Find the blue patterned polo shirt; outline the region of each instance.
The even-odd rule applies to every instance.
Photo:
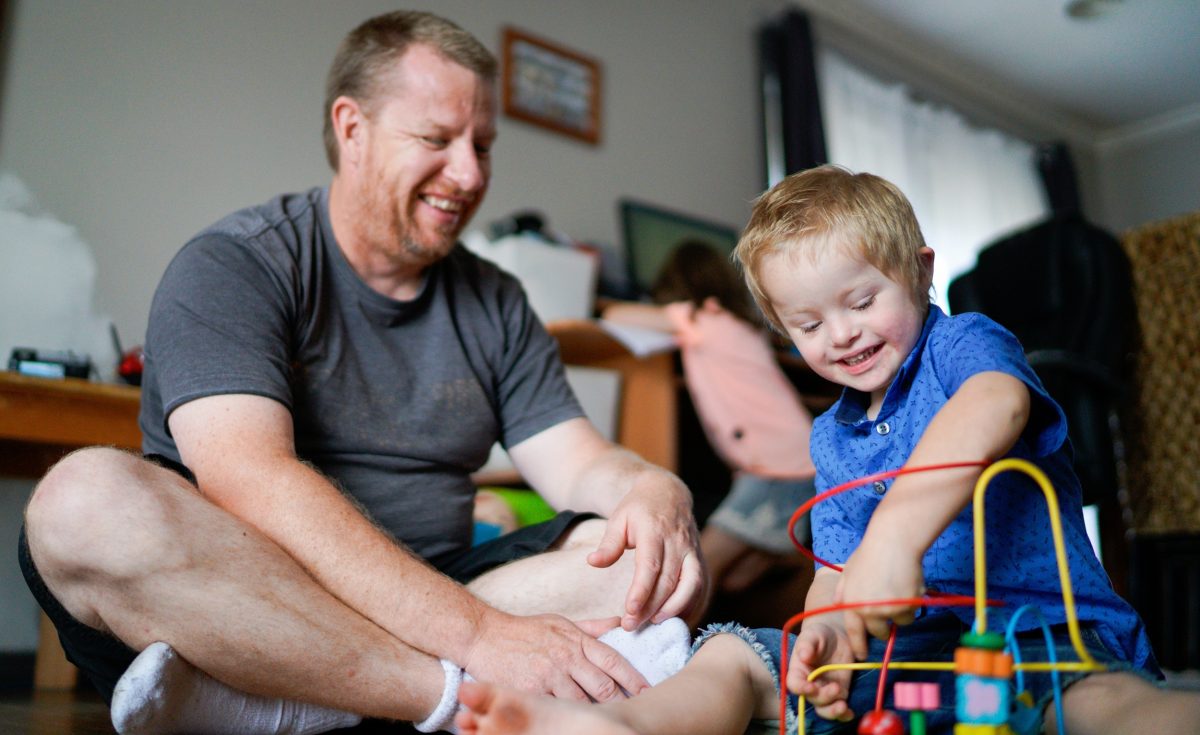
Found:
[[[1071,579],[1080,620],[1094,623],[1105,645],[1136,666],[1157,669],[1142,622],[1130,605],[1116,594],[1087,537],[1081,507],[1081,489],[1073,468],[1065,417],[1028,364],[1018,340],[1000,325],[978,313],[948,317],[934,304],[918,341],[888,389],[876,420],[866,418],[869,395],[847,388],[838,401],[815,421],[810,449],[817,468],[817,490],[823,491],[861,477],[903,466],[934,415],[968,378],[983,371],[1000,371],[1024,381],[1032,395],[1029,423],[1008,456],[1029,460],[1041,467],[1055,487],[1061,511]],[[1050,624],[1066,621],[1045,497],[1031,477],[1017,471],[997,474],[985,496],[986,544],[989,598],[1003,600],[1006,606],[989,612],[989,628],[1000,631],[1010,615],[1023,604],[1035,605]],[[861,541],[871,515],[890,487],[892,479],[846,491],[813,507],[812,522],[815,554],[831,562],[843,564]],[[922,562],[927,588],[953,594],[974,595],[972,507],[968,505],[930,547]],[[950,608],[969,625],[974,620],[974,608]],[[1027,628],[1036,626],[1035,616],[1022,616]]]

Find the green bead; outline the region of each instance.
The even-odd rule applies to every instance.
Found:
[[[1004,636],[998,633],[988,632],[978,633],[972,630],[966,633],[961,637],[960,642],[963,646],[979,649],[990,650],[1003,650],[1005,644],[1005,640]]]

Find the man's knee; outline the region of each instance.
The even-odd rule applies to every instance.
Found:
[[[150,465],[135,455],[111,448],[90,448],[72,453],[58,462],[37,485],[25,511],[26,532],[34,562],[49,581],[61,573],[110,562],[109,554],[121,555],[155,536],[152,519],[166,517],[160,497],[150,490],[155,481],[172,482],[173,473]]]
[[[122,499],[107,491],[115,484],[105,479],[128,461],[137,461],[125,452],[108,448],[96,447],[73,452],[56,463],[38,483],[26,508],[25,519],[29,536],[34,537],[52,534],[62,525],[75,526],[83,519],[93,518],[97,509],[108,508]]]

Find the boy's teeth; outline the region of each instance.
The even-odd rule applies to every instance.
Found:
[[[853,366],[859,364],[869,358],[875,352],[874,348],[867,350],[852,357],[845,358],[844,361],[847,365]]]

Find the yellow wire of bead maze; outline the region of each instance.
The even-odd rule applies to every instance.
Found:
[[[1013,671],[1041,672],[1060,671],[1083,672],[1103,672],[1108,668],[1093,659],[1084,646],[1079,628],[1062,531],[1061,515],[1054,488],[1043,471],[1031,462],[1015,458],[1006,458],[989,465],[978,478],[973,493],[973,530],[975,581],[975,633],[987,632],[987,606],[984,498],[988,485],[995,476],[1006,471],[1024,472],[1035,481],[1045,496],[1054,544],[1070,641],[1079,658],[1079,662],[1034,662],[1014,664]],[[887,668],[898,670],[953,671],[956,665],[951,662],[891,662]],[[856,671],[882,669],[882,664],[862,662],[846,664],[829,664],[816,669],[808,675],[809,682],[829,671],[846,670]],[[800,695],[797,710],[797,735],[806,735],[805,698]],[[781,701],[786,702],[786,682],[781,671]],[[780,721],[780,734],[786,735],[786,721]],[[788,631],[785,627],[783,639],[785,651]]]

